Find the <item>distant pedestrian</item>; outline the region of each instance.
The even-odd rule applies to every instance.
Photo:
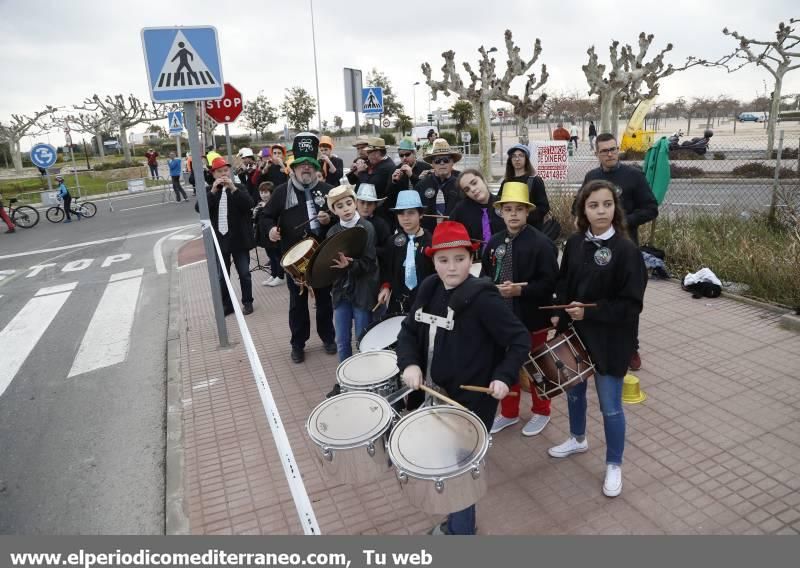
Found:
[[[159,153],[154,150],[153,148],[149,148],[145,155],[152,179],[160,179],[158,168],[158,161]]]
[[[4,206],[2,202],[2,196],[0,196],[0,218],[7,224],[7,229],[6,233],[15,233],[15,225],[6,212]]]
[[[570,137],[570,132],[563,127],[563,123],[559,122],[556,129],[552,133],[552,140],[559,141],[569,141]]]
[[[589,135],[588,133],[589,138],[590,148],[593,153],[597,149],[595,148],[597,133],[596,127],[593,121],[590,121],[589,130]]]
[[[575,151],[577,151],[578,145],[579,132],[577,127],[574,122],[571,122],[570,127],[570,140],[573,144]]]
[[[188,197],[180,182],[182,161],[177,157],[175,152],[170,152],[169,155],[168,165],[173,188],[176,196],[176,202],[181,203],[181,197],[186,201],[188,201]]]

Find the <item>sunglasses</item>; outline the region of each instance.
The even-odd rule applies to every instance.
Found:
[[[441,157],[439,158],[434,158],[432,161],[433,164],[437,164],[438,165],[443,164],[447,164],[451,163],[452,159],[449,157]]]
[[[408,153],[399,153],[399,157],[401,158],[405,158],[410,156],[413,154],[410,152],[406,152]]]

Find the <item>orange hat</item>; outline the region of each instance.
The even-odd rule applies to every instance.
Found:
[[[228,167],[229,165],[223,157],[219,156],[219,157],[214,158],[211,164],[210,169],[212,172],[223,167]]]
[[[332,140],[330,136],[321,136],[319,145],[321,146],[326,145],[333,149],[334,145]]]

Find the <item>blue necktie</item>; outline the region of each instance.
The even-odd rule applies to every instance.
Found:
[[[407,248],[406,253],[406,258],[404,263],[405,271],[405,284],[408,290],[412,290],[416,288],[417,284],[417,277],[415,263],[415,255],[414,236],[408,236]]]

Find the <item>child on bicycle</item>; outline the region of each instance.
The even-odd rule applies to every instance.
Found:
[[[71,221],[70,213],[73,212],[77,215],[79,221],[81,218],[80,214],[76,211],[71,211],[71,204],[72,198],[70,193],[64,182],[64,178],[61,176],[56,176],[55,179],[59,185],[58,190],[58,198],[63,201],[63,206],[66,218],[65,217],[64,223],[70,223]]]

